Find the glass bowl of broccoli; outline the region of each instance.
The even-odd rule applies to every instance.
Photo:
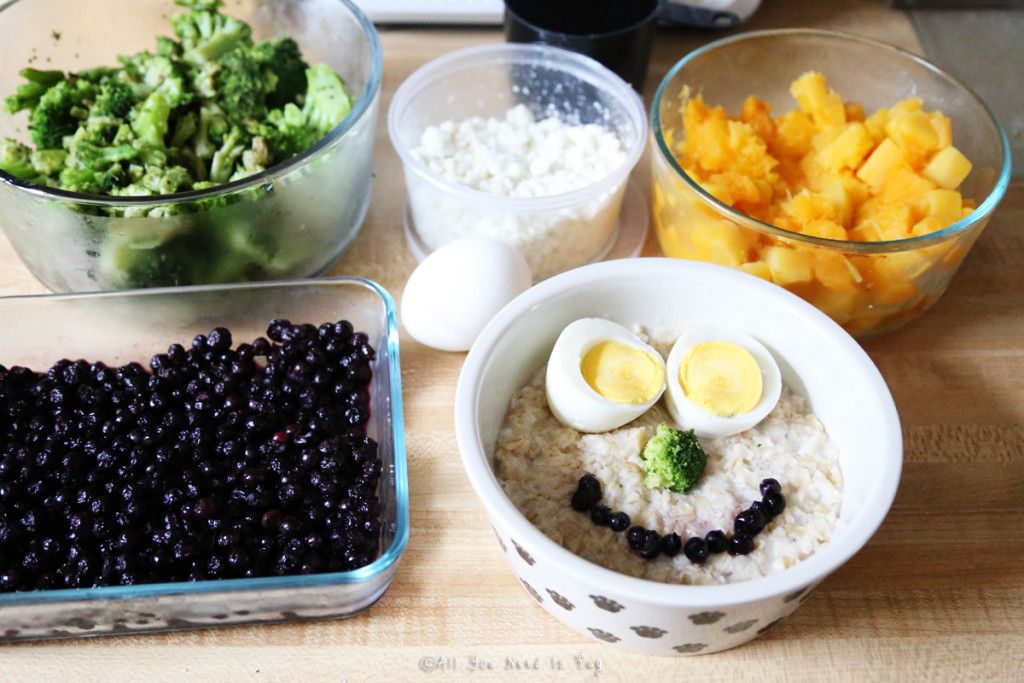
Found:
[[[16,0],[0,7],[0,191],[0,226],[33,275],[54,291],[81,291],[309,277],[325,269],[349,245],[361,226],[370,198],[372,157],[382,69],[381,47],[374,27],[350,0],[234,0],[224,8],[220,0],[135,0],[130,7],[111,0],[80,0],[71,8],[60,0]]]

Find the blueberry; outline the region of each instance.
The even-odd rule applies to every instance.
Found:
[[[590,514],[592,522],[599,526],[608,526],[612,513],[609,507],[602,505],[597,505],[591,509]]]
[[[22,367],[0,368],[0,556],[0,592],[236,577],[349,569],[366,565],[377,557],[381,527],[376,489],[382,472],[376,444],[366,436],[365,424],[370,408],[367,387],[375,354],[365,334],[356,334],[347,321],[316,326],[279,320],[267,330],[277,345],[262,337],[233,351],[230,331],[221,327],[194,338],[189,349],[177,343],[150,357],[148,368],[132,362],[113,369],[99,363],[59,360],[43,374]],[[585,494],[601,498],[596,480],[583,486]],[[316,444],[331,441],[327,453],[316,452]]]
[[[728,546],[728,538],[724,532],[720,530],[712,530],[707,533],[704,538],[708,548],[711,553],[720,553],[726,551]]]
[[[734,520],[734,533],[752,537],[758,534],[764,527],[764,517],[759,513],[745,510],[737,514]]]
[[[591,475],[587,474],[579,479],[578,486],[571,499],[571,505],[574,510],[583,512],[589,510],[601,500],[601,489],[600,482]]]
[[[636,549],[637,554],[644,559],[648,560],[652,560],[657,558],[661,551],[661,536],[658,532],[651,530],[645,530],[644,536],[640,547]]]
[[[783,512],[786,506],[786,501],[784,496],[781,492],[770,490],[764,495],[763,502],[763,506],[766,512],[773,518],[777,516]]]
[[[678,534],[673,532],[662,537],[661,542],[661,552],[669,557],[674,557],[679,553],[682,546],[681,538]]]
[[[752,538],[746,535],[740,534],[735,534],[729,541],[728,550],[729,554],[734,556],[739,555],[745,555],[750,553],[754,548],[754,543]]]
[[[766,495],[769,491],[773,491],[781,493],[781,485],[775,478],[767,478],[762,480],[759,487],[762,495]]]
[[[631,521],[629,515],[623,511],[619,511],[612,514],[609,518],[608,525],[613,531],[620,532],[625,531],[630,525]]]
[[[639,526],[633,526],[627,530],[626,535],[627,543],[632,550],[637,551],[642,548],[646,539],[647,529]]]
[[[710,554],[710,550],[707,543],[704,539],[697,537],[689,538],[683,548],[683,552],[690,561],[696,564],[700,564],[707,560]]]

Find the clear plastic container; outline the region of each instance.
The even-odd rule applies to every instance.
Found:
[[[496,237],[520,249],[538,280],[601,258],[615,242],[620,210],[629,175],[642,154],[647,134],[644,104],[626,82],[590,58],[550,46],[501,44],[470,48],[446,55],[417,70],[396,92],[387,116],[392,143],[403,162],[408,193],[410,232],[431,251],[456,238],[472,234]],[[439,177],[412,155],[426,127],[448,121],[458,121],[474,116],[499,118],[518,103],[527,106],[536,118],[556,117],[570,124],[596,123],[616,133],[627,156],[617,168],[596,183],[570,192],[539,197],[509,197],[479,191]]]
[[[371,606],[388,589],[409,536],[408,490],[399,363],[399,341],[393,301],[377,283],[357,278],[331,278],[314,281],[146,290],[133,292],[0,298],[0,313],[4,333],[0,340],[0,364],[46,367],[62,357],[98,360],[111,364],[145,360],[174,342],[185,342],[217,325],[229,326],[237,340],[261,336],[273,318],[316,323],[346,319],[367,335],[378,354],[370,387],[371,417],[367,432],[378,441],[383,468],[378,493],[382,511],[380,555],[372,564],[352,571],[308,575],[10,593],[0,594],[0,642],[146,632],[247,623],[351,616]]]
[[[0,224],[20,257],[36,277],[53,291],[80,291],[284,279],[315,275],[332,263],[358,234],[370,201],[373,150],[382,70],[382,55],[377,33],[363,13],[349,0],[240,0],[227,4],[223,11],[252,25],[255,40],[294,36],[309,63],[326,62],[344,78],[355,101],[352,112],[340,125],[309,150],[259,174],[207,190],[157,197],[113,197],[86,195],[27,185],[0,170]],[[21,80],[18,71],[28,65],[43,69],[74,70],[116,63],[116,56],[154,48],[156,36],[170,34],[167,16],[182,9],[171,0],[134,0],[130,5],[114,0],[77,0],[71,12],[64,0],[14,0],[0,5],[0,99],[13,92]],[[25,112],[14,116],[0,111],[0,136],[27,141]]]
[[[897,328],[916,318],[941,297],[962,261],[987,224],[1010,183],[1010,148],[1003,128],[983,102],[962,83],[920,57],[877,41],[850,35],[816,30],[791,29],[740,34],[704,46],[681,59],[660,83],[652,106],[653,220],[660,245],[667,256],[708,261],[757,273],[767,248],[792,249],[801,264],[815,263],[814,278],[771,277],[778,283],[817,306],[854,335],[878,334]],[[701,93],[709,105],[723,105],[727,112],[736,113],[749,94],[767,101],[776,115],[797,107],[788,90],[791,82],[809,69],[824,73],[833,89],[871,112],[912,96],[922,98],[925,111],[939,110],[952,119],[954,143],[974,164],[960,191],[978,204],[976,209],[963,219],[935,233],[895,240],[860,242],[820,238],[769,225],[739,211],[713,197],[682,169],[674,155],[674,146],[685,137],[682,113],[684,92]]]

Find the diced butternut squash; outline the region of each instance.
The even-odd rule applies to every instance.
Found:
[[[846,230],[843,227],[833,220],[822,218],[811,221],[803,226],[802,233],[807,235],[826,239],[839,240],[847,240]]]
[[[880,191],[884,185],[886,177],[895,169],[907,166],[905,155],[898,145],[886,137],[875,149],[856,173],[857,178],[863,181],[876,193]]]
[[[885,129],[891,116],[888,108],[881,108],[866,118],[864,122],[866,128],[876,144],[885,139],[887,134]]]
[[[935,188],[935,184],[929,180],[919,175],[908,166],[900,166],[892,169],[884,179],[880,194],[889,201],[913,203],[925,194]]]
[[[751,96],[744,101],[741,109],[740,118],[754,129],[757,135],[768,143],[775,137],[775,124],[771,117],[771,107],[765,102],[755,97]]]
[[[829,168],[835,171],[846,168],[853,169],[859,167],[865,157],[874,147],[874,143],[866,127],[859,122],[847,124],[845,129],[826,146],[822,152]]]
[[[939,136],[932,124],[931,119],[928,114],[919,110],[907,112],[892,120],[886,127],[886,132],[891,139],[904,149],[911,152],[919,151],[928,152],[938,149],[940,141]]]
[[[781,157],[801,158],[811,149],[811,141],[816,131],[814,122],[810,116],[799,110],[793,110],[779,117],[776,123],[776,134],[772,152]]]
[[[970,172],[972,168],[972,163],[955,147],[950,146],[940,150],[924,168],[922,174],[927,178],[945,189],[957,189]]]
[[[788,285],[806,282],[810,282],[813,278],[812,264],[808,253],[804,253],[797,250],[779,246],[771,246],[764,250],[764,258],[770,269],[772,281],[781,285]]]
[[[835,213],[835,219],[841,226],[845,227],[849,226],[852,220],[854,207],[849,193],[844,182],[840,179],[836,179],[826,184],[822,189],[820,193],[821,197],[827,201],[833,208]]]
[[[844,108],[847,122],[864,122],[866,117],[865,112],[861,104],[854,102],[845,102]]]
[[[951,119],[937,112],[932,112],[929,116],[930,122],[938,137],[939,141],[938,148],[940,149],[952,145],[952,123]]]
[[[748,253],[755,243],[756,238],[752,232],[745,228],[739,227],[724,218],[716,221],[695,225],[691,230],[691,238],[699,259],[711,262],[736,267],[748,261]]]
[[[743,271],[761,278],[770,282],[772,280],[771,275],[771,271],[767,263],[762,260],[758,260],[742,264],[738,267]]]
[[[799,226],[808,224],[818,219],[831,219],[835,217],[836,213],[835,209],[830,202],[821,195],[805,189],[782,204],[781,208],[784,213],[793,219],[794,223]]]
[[[916,237],[927,235],[938,231],[952,224],[957,219],[949,220],[946,217],[940,216],[929,215],[917,222],[911,229],[911,236]]]
[[[932,235],[970,214],[977,203],[960,195],[959,188],[972,169],[969,161],[953,145],[952,121],[940,112],[926,112],[920,98],[909,98],[866,116],[862,106],[844,100],[830,88],[822,74],[811,72],[800,77],[790,87],[799,107],[773,118],[769,104],[753,96],[746,98],[737,116],[727,114],[722,107],[709,106],[698,96],[684,95],[682,131],[664,131],[686,173],[720,201],[759,220],[805,236],[839,241],[876,242]],[[725,264],[776,283],[811,301],[854,333],[866,332],[914,317],[938,296],[929,269],[941,269],[944,277],[959,264],[970,245],[947,242],[903,252],[860,254],[788,240],[777,240],[724,219],[719,211],[681,184],[668,168],[656,165],[653,203],[656,232],[665,254]]]
[[[791,84],[790,91],[798,102],[801,110],[805,113],[810,115],[818,126],[841,126],[846,123],[845,106],[840,95],[828,88],[824,75],[818,72],[808,72],[799,78]]]
[[[836,290],[849,290],[856,289],[862,278],[843,254],[833,251],[817,250],[813,256],[813,269],[815,279],[826,288]]]
[[[963,208],[962,198],[958,191],[946,189],[934,189],[925,193],[920,204],[921,212],[926,215],[953,219],[949,222],[954,222],[960,218]]]

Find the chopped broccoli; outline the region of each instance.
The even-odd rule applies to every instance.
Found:
[[[216,183],[224,183],[230,179],[235,165],[242,155],[249,142],[240,128],[234,126],[225,137],[221,147],[214,153],[210,170],[210,180]]]
[[[64,73],[60,71],[42,71],[30,68],[22,69],[20,74],[27,82],[19,86],[14,94],[5,99],[5,109],[10,113],[15,113],[24,109],[32,109],[38,105],[41,98],[48,89],[65,79]]]
[[[351,109],[351,102],[341,78],[331,68],[324,64],[317,64],[306,70],[308,86],[303,107],[306,124],[317,133],[317,139],[325,135],[342,122]]]
[[[97,117],[109,117],[113,119],[123,119],[132,109],[136,101],[131,87],[122,81],[109,78],[103,80],[90,113],[90,118]]]
[[[37,147],[46,149],[60,148],[64,137],[73,134],[88,114],[86,102],[94,97],[95,87],[87,81],[77,79],[61,80],[51,87],[43,94],[38,103],[31,111],[29,126],[32,138]]]
[[[697,482],[702,474],[706,465],[706,453],[692,430],[683,431],[662,423],[657,426],[656,433],[646,444],[641,455],[645,472],[644,484],[649,488],[667,488],[673,492],[688,492]]]
[[[268,89],[267,84],[268,79],[263,66],[253,51],[245,48],[237,48],[224,55],[220,62],[220,68],[214,79],[214,89],[217,94],[221,107],[238,119],[263,119],[267,113],[266,98]]]
[[[17,179],[29,181],[34,179],[39,175],[31,161],[32,152],[30,148],[14,140],[8,138],[0,142],[0,169]]]
[[[251,29],[249,25],[237,19],[223,15],[217,12],[218,3],[189,3],[193,7],[211,7],[211,9],[194,9],[190,11],[173,15],[170,20],[172,28],[179,39],[182,49],[182,56],[185,61],[195,65],[216,61],[223,55],[240,46],[252,46]]]
[[[131,119],[131,129],[141,141],[154,146],[162,146],[169,127],[169,118],[171,111],[171,105],[163,91],[157,90],[148,96],[142,104],[134,110]]]
[[[49,150],[33,150],[31,156],[31,162],[33,167],[39,175],[45,177],[57,175],[65,165],[68,153],[61,149],[51,149]]]
[[[302,58],[298,44],[292,38],[284,38],[274,41],[266,42],[256,46],[255,50],[258,58],[268,71],[270,84],[267,97],[267,107],[278,108],[297,101],[299,97],[305,93],[307,88],[306,70],[310,67]]]
[[[116,64],[72,72],[23,69],[23,81],[3,103],[8,113],[27,112],[31,146],[10,139],[0,143],[0,170],[29,183],[92,195],[154,197],[208,188],[257,174],[310,148],[348,115],[353,105],[342,78],[325,64],[307,65],[295,40],[287,37],[255,44],[248,24],[221,13],[222,0],[174,0],[183,8],[169,18],[173,36],[156,38],[154,49],[119,57]],[[249,219],[221,210],[245,197],[259,196],[264,188],[182,203],[140,203],[129,206],[89,207],[87,211],[137,219],[131,234],[115,234],[113,225],[103,234],[96,272],[98,281],[114,286],[146,286],[272,277],[293,268],[286,241]],[[203,219],[207,211],[219,214],[217,221]]]

